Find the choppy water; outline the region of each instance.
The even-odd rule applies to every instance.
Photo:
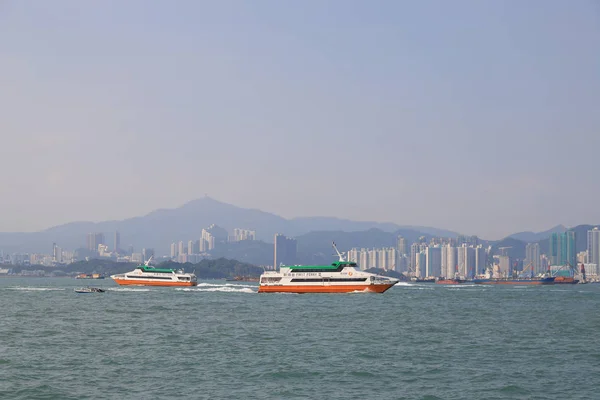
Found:
[[[72,279],[0,278],[0,397],[4,399],[223,399],[599,399],[600,366],[600,285],[575,285],[536,287],[445,286],[429,284],[401,284],[382,294],[295,295],[291,294],[257,294],[255,285],[219,281],[205,282],[192,289],[118,287],[111,281],[80,281]],[[76,294],[72,288],[89,284],[110,289],[104,294]]]

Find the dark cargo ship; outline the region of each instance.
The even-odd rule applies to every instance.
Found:
[[[554,284],[555,277],[545,277],[541,278],[494,278],[474,279],[471,283],[480,284],[495,284],[518,285],[550,285]]]

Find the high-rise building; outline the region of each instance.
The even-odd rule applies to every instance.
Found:
[[[600,231],[597,226],[594,229],[587,232],[587,260],[589,264],[595,264],[600,267]]]
[[[474,248],[475,254],[475,261],[474,274],[477,275],[483,274],[485,271],[487,260],[487,253],[485,247],[484,249],[482,245],[478,245]]]
[[[549,258],[544,254],[543,253],[540,257],[540,270],[543,274],[544,273],[549,270],[550,262]]]
[[[171,259],[176,260],[179,254],[178,250],[178,246],[177,243],[173,242],[171,245],[170,250],[170,255]]]
[[[389,269],[387,255],[387,249],[383,248],[377,250],[377,258],[378,262],[377,267],[385,270]]]
[[[53,264],[60,263],[62,263],[62,249],[55,244],[57,243],[53,243],[53,255],[52,260]]]
[[[149,260],[150,258],[154,256],[154,249],[150,248],[143,248],[142,251],[142,256],[143,262],[145,262]]]
[[[401,236],[398,236],[397,241],[397,250],[399,255],[409,254],[408,253],[407,243],[405,238]]]
[[[438,277],[442,275],[441,264],[441,248],[437,246],[433,247],[428,247],[425,253],[426,255],[426,270],[425,274],[429,277]]]
[[[368,269],[373,268],[377,268],[377,250],[375,249],[371,249],[369,250],[368,251]]]
[[[195,240],[190,240],[188,241],[187,254],[199,254],[200,252],[200,242],[199,240],[193,241]]]
[[[358,261],[361,270],[365,270],[369,268],[368,265],[369,264],[368,259],[368,252],[365,248],[361,249],[359,259],[359,263]]]
[[[397,270],[398,262],[398,254],[397,249],[391,247],[387,249],[386,254],[387,265],[386,270]]]
[[[410,266],[409,264],[410,269],[414,272],[416,271],[416,266],[417,262],[416,257],[417,259],[417,255],[420,251],[420,247],[419,243],[413,243],[410,248]]]
[[[277,269],[281,264],[286,265],[292,265],[296,262],[297,254],[297,243],[296,239],[286,237],[282,234],[276,234],[274,240],[274,269]]]
[[[98,250],[98,245],[103,244],[105,244],[104,238],[104,234],[102,233],[88,233],[87,236],[87,249],[90,251],[97,252]]]
[[[464,277],[471,278],[477,273],[476,262],[477,261],[475,248],[468,246],[465,242],[459,247],[457,249],[457,256],[458,274]]]
[[[180,241],[178,245],[178,255],[180,256],[184,254],[187,254],[187,249],[183,241]]]
[[[458,259],[457,248],[452,246],[449,244],[446,251],[446,277],[450,278],[455,276],[458,272]]]
[[[426,277],[426,256],[425,251],[423,251],[416,254],[415,272],[415,276],[422,278]]]
[[[532,271],[536,275],[545,271],[541,271],[540,256],[540,252],[539,243],[528,243],[526,246],[526,257],[523,268],[525,269],[530,263],[531,265],[528,271]]]
[[[202,230],[202,234],[200,242],[200,250],[203,252],[211,250],[226,243],[228,239],[228,234],[225,229],[214,224],[212,224],[207,228]]]
[[[115,231],[114,236],[114,244],[113,251],[117,253],[120,249],[120,233],[119,231]]]
[[[513,272],[512,265],[512,261],[510,257],[506,255],[503,255],[499,256],[499,270],[501,277],[511,277]]]
[[[347,258],[349,262],[353,262],[357,263],[359,262],[360,252],[357,248],[352,248],[352,249],[348,251]]]
[[[249,240],[256,240],[256,231],[252,230],[242,229],[238,228],[234,228],[233,233],[233,234],[230,241],[236,242],[240,241]]]
[[[397,261],[397,250],[392,247],[388,248],[382,248],[377,251],[377,263],[376,267],[381,269],[388,270],[395,270]]]
[[[563,233],[552,233],[550,239],[549,254],[552,265],[558,265],[560,266],[570,264],[574,267],[576,264],[575,231],[568,231]]]

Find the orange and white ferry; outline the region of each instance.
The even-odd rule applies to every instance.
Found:
[[[172,286],[185,287],[197,285],[197,278],[195,274],[191,273],[186,273],[182,270],[169,269],[163,268],[156,268],[149,265],[150,259],[145,264],[137,267],[133,271],[122,274],[111,275],[111,277],[118,285],[132,285],[155,286]]]
[[[335,262],[330,265],[318,266],[281,266],[279,271],[266,271],[260,276],[258,293],[280,292],[299,293],[344,293],[360,291],[382,293],[396,284],[399,280],[395,278],[381,276],[363,271],[357,268],[356,263],[346,261],[343,255],[337,249],[334,242],[333,246],[339,257],[339,261]]]

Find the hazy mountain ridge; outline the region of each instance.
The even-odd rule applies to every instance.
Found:
[[[246,209],[205,197],[191,201],[179,207],[171,209],[159,209],[144,215],[123,220],[98,222],[80,221],[55,226],[39,232],[25,233],[0,233],[0,249],[10,252],[31,252],[50,253],[54,242],[66,249],[85,247],[86,234],[92,232],[103,232],[110,249],[113,245],[113,233],[119,230],[121,237],[121,247],[134,246],[135,251],[140,251],[142,247],[153,248],[160,254],[168,254],[171,242],[194,240],[199,239],[202,229],[216,223],[231,232],[235,228],[254,229],[257,233],[257,239],[272,243],[275,234],[280,233],[294,237],[316,231],[336,231],[357,232],[374,229],[390,233],[403,230],[403,226],[392,223],[385,223],[370,221],[355,221],[332,217],[307,217],[288,219],[256,209]],[[416,231],[419,237],[424,233],[418,231],[418,227],[409,230],[411,238]],[[446,231],[450,234],[456,236],[456,232]],[[436,229],[423,227],[424,230]],[[328,246],[332,240],[326,240]]]
[[[536,242],[550,237],[552,233],[563,233],[569,230],[565,226],[561,224],[554,227],[548,230],[541,232],[536,233],[531,231],[521,232],[509,235],[509,237],[527,242]]]

